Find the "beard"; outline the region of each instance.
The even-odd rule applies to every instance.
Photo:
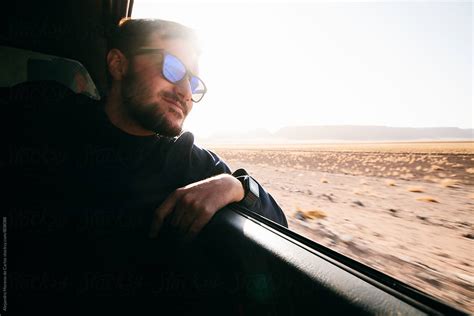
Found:
[[[158,102],[148,103],[141,101],[150,98],[153,94],[150,87],[145,82],[141,82],[136,74],[131,69],[124,78],[121,93],[123,106],[128,116],[142,127],[163,136],[172,137],[178,136],[182,131],[182,123],[178,125],[174,125],[166,116]],[[178,99],[174,94],[167,92],[162,92],[169,98],[174,99]]]

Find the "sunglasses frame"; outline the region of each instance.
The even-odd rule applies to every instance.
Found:
[[[175,84],[185,80],[186,77],[194,77],[198,79],[202,84],[203,88],[201,96],[199,99],[195,100],[193,94],[191,99],[195,103],[199,103],[207,92],[207,88],[205,84],[200,77],[197,76],[188,70],[184,64],[179,58],[172,54],[168,53],[165,49],[148,47],[140,47],[135,51],[133,55],[150,54],[154,54],[158,53],[163,55],[161,63],[161,73],[164,79],[173,84]],[[177,59],[183,66],[186,72],[184,78],[178,81],[173,82],[166,78],[164,74],[164,65],[165,55],[169,55]]]

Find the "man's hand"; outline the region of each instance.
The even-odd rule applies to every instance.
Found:
[[[239,201],[244,198],[244,190],[241,183],[231,175],[227,174],[221,174],[201,181],[190,184],[176,190],[155,210],[155,214],[151,228],[150,237],[156,237],[165,219],[170,215],[171,225],[177,228],[188,239],[195,237],[210,220],[217,211],[230,203]]]

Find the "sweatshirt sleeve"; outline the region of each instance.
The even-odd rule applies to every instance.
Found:
[[[183,186],[195,182],[223,173],[233,174],[228,165],[216,154],[211,151],[202,148],[194,144],[194,138],[191,133],[185,132],[176,140],[171,151],[172,155],[168,155],[168,159],[175,162],[180,161],[178,169],[181,174],[184,181],[181,185]],[[272,196],[262,187],[258,181],[254,179],[259,188],[259,198],[251,205],[241,205],[254,212],[283,226],[288,227],[287,221],[283,211],[278,205]]]

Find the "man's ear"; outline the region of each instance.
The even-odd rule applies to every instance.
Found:
[[[113,80],[119,81],[123,79],[123,78],[127,72],[128,65],[128,61],[126,57],[120,50],[116,49],[112,49],[108,52],[107,56],[107,60],[108,70]]]

